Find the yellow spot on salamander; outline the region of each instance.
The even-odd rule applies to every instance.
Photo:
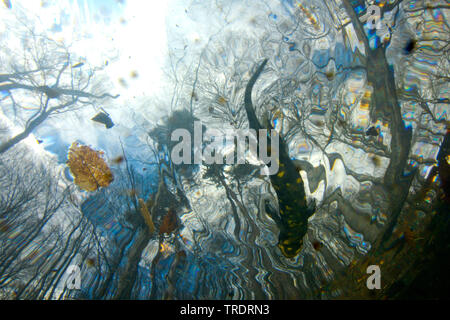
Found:
[[[281,171],[280,174],[279,172],[277,176],[281,178],[285,175],[285,171]]]
[[[299,177],[296,181],[297,185],[298,184],[302,182],[302,179]]]

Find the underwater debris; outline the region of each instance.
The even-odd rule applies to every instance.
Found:
[[[118,156],[111,161],[115,164],[119,164],[123,162],[125,158],[123,158],[125,157],[121,155],[119,156]]]
[[[119,78],[118,81],[121,86],[125,88],[128,88],[128,85],[125,79],[121,78]]]
[[[169,234],[176,230],[179,227],[178,218],[175,211],[171,208],[170,208],[167,213],[164,217],[161,224],[159,232],[160,235],[165,234],[163,233]]]
[[[369,136],[378,136],[379,134],[378,130],[373,126],[371,127],[366,131],[366,135]]]
[[[179,251],[177,253],[178,258],[181,259],[186,259],[187,256],[185,251],[183,250]]]
[[[309,22],[316,30],[320,30],[320,28],[319,24],[317,20],[308,8],[304,7],[301,3],[297,3],[297,5],[307,18]]]
[[[154,233],[155,229],[155,227],[150,213],[148,209],[146,204],[142,198],[140,198],[138,199],[139,205],[139,210],[145,222],[149,229],[150,233]]]
[[[312,120],[311,122],[317,127],[323,127],[325,124],[323,121],[319,120]]]
[[[218,103],[222,105],[224,105],[228,102],[227,101],[223,96],[219,96],[217,100]]]
[[[86,259],[86,265],[89,267],[94,267],[95,265],[95,259],[93,258],[90,258]]]
[[[295,42],[292,42],[288,43],[289,47],[289,51],[294,51],[296,48],[296,44]]]
[[[364,110],[368,110],[371,102],[371,97],[373,92],[374,91],[370,89],[372,88],[367,88],[364,92],[364,94],[361,100],[360,104],[360,108]]]
[[[101,112],[91,119],[91,120],[105,125],[106,128],[109,129],[113,127],[115,125],[109,115],[103,112]]]
[[[162,242],[163,243],[160,243],[159,251],[163,254],[163,257],[166,257],[173,253],[174,249],[172,245],[171,244]]]
[[[335,75],[336,74],[332,71],[329,71],[325,73],[326,76],[328,81],[332,81],[334,79]]]
[[[370,158],[375,167],[380,167],[381,165],[381,158],[379,156],[375,155],[374,155]]]
[[[317,241],[313,241],[312,244],[313,248],[317,251],[318,251],[323,248],[324,244],[322,242],[315,240]]]
[[[124,194],[129,197],[137,197],[139,196],[139,192],[137,190],[133,189],[129,189],[125,191]]]
[[[48,86],[41,86],[37,87],[38,90],[46,94],[49,99],[53,99],[57,98],[61,95],[59,91],[54,88],[52,88]]]
[[[134,79],[138,78],[139,76],[138,72],[135,70],[134,70],[130,72],[130,77]]]
[[[72,69],[79,68],[83,66],[85,64],[82,62],[80,62],[72,66]]]
[[[6,233],[10,231],[11,230],[11,226],[6,220],[2,219],[0,219],[0,233]]]
[[[396,240],[392,243],[392,245],[391,249],[398,246],[398,245],[402,246],[402,245],[406,244],[410,247],[415,247],[416,245],[416,241],[420,239],[417,230],[416,230],[411,226],[409,222],[405,221],[399,223],[394,229],[392,233],[394,236]]]
[[[67,164],[70,169],[70,173],[74,176],[74,183],[83,190],[88,191],[95,191],[100,187],[107,187],[114,180],[112,172],[102,157],[104,153],[100,151],[95,151],[88,146],[84,146],[74,141],[69,150]]]
[[[198,97],[195,91],[192,91],[191,96],[192,99],[197,102],[198,101]]]
[[[414,51],[417,45],[417,40],[413,39],[409,39],[405,45],[403,50],[406,55],[408,55]]]

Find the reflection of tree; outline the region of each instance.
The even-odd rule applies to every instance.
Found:
[[[393,69],[389,67],[386,56],[386,51],[392,38],[397,36],[396,31],[400,26],[392,32],[390,38],[374,49],[370,46],[365,32],[356,12],[348,0],[343,0],[343,4],[351,20],[359,39],[363,41],[364,47],[366,52],[365,65],[367,72],[367,81],[374,89],[371,106],[371,116],[374,123],[378,118],[388,121],[392,136],[390,148],[390,161],[384,177],[382,186],[385,190],[389,190],[390,200],[390,217],[388,222],[384,239],[388,238],[396,223],[409,191],[413,176],[406,178],[403,173],[409,170],[407,163],[411,145],[412,134],[411,129],[406,129],[402,118],[397,86],[394,78]],[[407,2],[397,1],[382,8],[382,19],[386,11],[395,10],[404,10],[407,16],[409,12],[417,12],[424,11],[433,9],[426,7],[407,10]],[[427,104],[431,102],[444,103],[435,97],[427,101],[416,94],[413,100],[419,100],[419,106],[436,121],[435,117],[431,113]],[[421,53],[428,53],[424,45],[431,40],[425,32],[417,43],[417,47],[422,46]],[[439,34],[435,33],[434,40],[445,43],[447,39],[439,39]],[[434,79],[432,86],[440,85],[436,80],[436,75],[432,74],[429,76]],[[410,97],[403,95],[402,102],[411,101]],[[445,52],[445,46],[439,48],[440,54]],[[395,27],[398,14],[396,14],[393,24]],[[433,94],[439,94],[439,90],[434,90]],[[422,23],[427,23],[424,17]],[[399,24],[405,23],[403,19]],[[448,25],[443,28],[448,30]],[[407,39],[407,41],[417,41]]]
[[[2,231],[0,235],[1,243],[0,266],[0,288],[5,289],[11,298],[24,299],[42,299],[50,297],[60,297],[65,293],[56,289],[63,287],[62,280],[69,265],[73,263],[77,255],[88,255],[91,244],[91,238],[87,236],[89,227],[84,220],[71,215],[72,211],[67,201],[69,189],[62,189],[57,182],[58,177],[42,165],[34,165],[25,155],[25,150],[18,149],[18,155],[22,155],[23,160],[19,163],[14,159],[4,156],[0,165],[2,190],[1,205],[1,217]],[[60,224],[61,214],[66,217],[65,224]]]
[[[349,1],[343,0],[343,5],[352,22],[359,39],[363,42],[366,54],[365,61],[365,68],[367,72],[367,80],[374,90],[371,100],[370,106],[372,123],[381,118],[389,122],[392,136],[390,151],[391,149],[390,162],[385,174],[383,182],[383,187],[387,190],[391,190],[390,195],[390,220],[387,225],[391,232],[409,189],[411,179],[404,179],[403,173],[406,168],[406,164],[411,142],[411,131],[406,129],[402,120],[401,111],[397,96],[396,87],[393,72],[389,67],[386,57],[386,49],[387,45],[372,49],[364,31],[363,26]]]
[[[405,286],[411,281],[410,277],[421,269],[420,257],[425,254],[424,248],[429,246],[425,244],[426,226],[431,220],[429,215],[418,224],[416,212],[431,212],[431,204],[438,186],[429,182],[435,178],[436,171],[431,171],[426,182],[410,164],[415,162],[420,166],[436,164],[435,159],[428,159],[421,156],[411,155],[411,147],[416,143],[425,143],[434,144],[433,139],[439,139],[442,135],[440,123],[445,123],[445,119],[435,116],[440,104],[448,104],[448,100],[442,97],[442,89],[448,72],[440,69],[447,64],[448,26],[444,20],[438,23],[432,18],[433,10],[441,8],[449,8],[448,5],[423,5],[409,1],[396,1],[382,8],[382,19],[389,10],[395,12],[389,37],[381,44],[375,46],[371,45],[359,19],[365,12],[356,13],[356,3],[345,0],[341,1],[359,38],[363,42],[366,53],[363,62],[367,75],[367,81],[374,88],[370,108],[372,121],[380,120],[388,123],[392,138],[389,150],[389,164],[381,182],[375,183],[374,187],[381,188],[388,197],[388,218],[374,244],[377,257],[368,256],[351,266],[351,272],[360,275],[364,272],[367,265],[388,261],[389,265],[384,266],[385,278],[384,294],[396,295],[398,290],[405,290]],[[426,75],[427,82],[423,81],[420,90],[417,86],[410,88],[405,84],[409,73],[413,72],[422,59],[435,60],[437,67]],[[387,48],[402,49],[406,44],[413,47],[412,50],[400,52],[404,57],[401,66],[390,67],[387,57]],[[412,119],[414,126],[406,128],[401,109],[412,105],[416,109],[417,119]],[[345,290],[345,294],[351,294],[351,289],[363,295],[364,288],[357,289],[353,284]],[[415,24],[417,35],[402,31]],[[414,260],[416,271],[411,270]],[[409,193],[412,186],[416,193]],[[433,24],[438,27],[429,31]],[[439,215],[435,220],[442,220]],[[346,281],[343,276],[339,281]],[[392,285],[392,290],[386,291]],[[399,273],[393,269],[403,271]]]
[[[84,202],[81,209],[82,214],[94,228],[94,240],[101,236],[100,241],[101,245],[97,246],[96,255],[96,261],[93,267],[85,271],[82,281],[85,290],[76,296],[97,299],[132,299],[138,296],[153,297],[159,296],[163,291],[164,284],[160,284],[155,274],[158,263],[164,257],[163,246],[174,246],[177,254],[181,249],[179,231],[180,227],[178,215],[186,204],[182,191],[170,188],[177,182],[169,171],[170,164],[167,160],[161,159],[156,169],[156,183],[147,181],[134,167],[131,160],[124,153],[122,167],[114,169],[115,183],[93,195]],[[141,261],[144,251],[151,241],[158,243],[158,252],[149,265],[142,266]],[[103,221],[112,221],[114,227],[110,231],[106,230]],[[159,149],[155,147],[155,153],[163,153],[168,146],[161,145]],[[154,228],[150,228],[147,219],[151,219]],[[145,206],[148,216],[142,214],[143,206]]]
[[[418,156],[411,151],[414,144],[431,134],[436,142],[442,138],[442,131],[433,127],[442,128],[446,118],[436,115],[437,105],[446,106],[449,101],[442,93],[448,82],[447,60],[448,44],[448,26],[444,18],[440,23],[440,30],[436,32],[426,26],[435,10],[448,8],[448,5],[423,5],[411,10],[410,1],[392,1],[381,8],[382,24],[389,25],[382,36],[367,32],[362,22],[367,2],[342,0],[304,5],[291,11],[296,14],[269,22],[257,41],[225,31],[208,44],[202,53],[195,83],[195,104],[194,113],[211,127],[236,128],[246,127],[246,119],[242,111],[243,88],[251,65],[262,56],[269,58],[266,75],[262,75],[261,85],[255,88],[257,114],[263,123],[270,121],[294,147],[301,137],[327,160],[327,164],[315,168],[305,160],[296,161],[307,174],[311,193],[323,179],[326,186],[325,166],[332,168],[341,159],[348,177],[362,188],[350,199],[346,199],[341,188],[330,190],[326,187],[322,207],[325,216],[335,219],[341,234],[332,233],[334,237],[341,238],[337,243],[348,242],[342,231],[349,226],[371,243],[376,253],[388,251],[392,241],[400,234],[396,229],[402,225],[402,210],[409,204],[411,187],[418,189],[423,182],[411,163],[415,161],[422,169],[425,165],[433,165],[435,160]],[[404,89],[407,66],[425,58],[419,54],[431,56],[438,61],[435,70],[429,74],[429,90]],[[244,218],[236,216],[236,204],[248,205],[246,196],[234,197],[233,184],[240,180],[231,177],[223,165],[209,165],[203,177],[224,188],[235,220]],[[384,167],[381,177],[358,173],[346,159],[344,151],[329,151],[332,144],[348,146],[348,150],[363,150],[369,164],[379,171]],[[368,108],[368,125],[380,123],[389,139],[379,139],[366,134],[353,128],[349,115],[355,107]],[[345,101],[343,83],[356,75],[363,79],[365,91],[350,106]],[[354,256],[358,256],[356,250],[345,259],[335,257],[335,253],[324,247],[321,251],[334,271],[345,268]],[[419,117],[412,129],[404,123],[404,112],[412,103],[417,106]],[[355,34],[350,27],[354,29],[361,46],[352,53],[353,58],[347,61],[339,55],[346,56]],[[404,53],[405,41],[415,38],[417,48],[411,53]],[[309,237],[325,231],[315,229],[326,227],[319,223],[319,216]],[[419,27],[420,36],[405,32],[412,23]],[[358,206],[368,202],[373,210],[370,217]],[[312,262],[317,258],[306,248],[304,254]],[[390,59],[399,62],[392,66]],[[331,15],[322,15],[321,9]],[[325,42],[331,48],[323,49]],[[335,38],[343,38],[343,44]],[[335,23],[336,29],[330,28]],[[340,214],[333,215],[334,210]]]
[[[69,46],[50,38],[46,35],[37,33],[32,27],[25,26],[20,19],[17,23],[18,36],[22,43],[22,48],[10,48],[4,43],[0,52],[3,61],[0,73],[0,91],[7,93],[7,97],[2,101],[3,111],[8,110],[15,120],[23,122],[23,131],[0,144],[0,154],[4,152],[27,137],[39,126],[50,117],[81,108],[109,98],[117,98],[107,93],[99,93],[98,82],[98,76],[99,68],[91,68],[86,64],[81,65],[71,53]]]
[[[418,142],[440,146],[447,122],[442,114],[449,101],[443,94],[449,79],[448,23],[443,19],[437,28],[429,28],[432,14],[449,7],[443,4],[428,5],[410,1],[391,1],[382,7],[382,22],[389,25],[383,38],[368,32],[362,22],[367,1],[318,1],[288,8],[292,14],[275,19],[265,12],[274,2],[264,1],[264,23],[259,24],[259,11],[250,23],[261,27],[255,37],[226,28],[233,21],[227,13],[222,31],[215,32],[193,58],[184,43],[179,51],[171,47],[169,58],[170,81],[174,85],[172,95],[164,106],[169,112],[153,129],[145,128],[154,144],[150,146],[156,160],[154,176],[139,174],[126,155],[119,168],[112,167],[115,178],[109,187],[92,194],[80,207],[67,189],[60,189],[52,172],[26,162],[15,168],[10,152],[4,152],[52,115],[75,109],[112,96],[98,93],[94,83],[98,69],[88,71],[57,42],[30,33],[27,46],[38,51],[26,51],[27,63],[10,63],[0,75],[0,89],[8,93],[2,101],[5,110],[25,123],[23,134],[2,145],[0,168],[0,290],[14,289],[16,298],[94,298],[99,299],[223,297],[234,288],[240,297],[308,298],[346,296],[353,289],[359,294],[365,295],[365,267],[381,263],[386,286],[402,283],[410,264],[416,266],[432,257],[426,252],[437,248],[435,241],[448,242],[445,232],[448,194],[437,186],[438,174],[444,185],[448,185],[445,146],[438,157],[439,166],[425,180],[418,172],[437,163],[430,153],[423,157],[413,151]],[[324,193],[316,214],[310,221],[304,248],[295,261],[285,261],[274,249],[278,228],[265,212],[278,210],[275,193],[268,179],[258,175],[259,167],[252,164],[173,165],[170,154],[175,144],[169,137],[173,130],[183,128],[193,135],[193,121],[202,120],[205,128],[238,129],[247,127],[248,123],[243,107],[244,91],[254,64],[263,58],[269,59],[266,69],[256,84],[253,96],[257,116],[261,123],[273,125],[281,134],[298,165],[306,174],[310,193],[324,187]],[[436,66],[427,74],[428,86],[410,86],[408,74],[424,56],[431,56]],[[80,264],[83,276],[81,293],[63,287],[64,274],[69,264]],[[368,109],[368,125],[377,127],[373,136],[365,134],[367,128],[355,129],[351,115],[361,106]],[[346,153],[353,150],[361,151],[367,164],[380,174],[361,174]],[[332,171],[342,163],[345,179],[354,187],[350,195],[343,185],[326,185],[334,178]],[[347,80],[357,78],[362,84],[351,103],[345,100]],[[407,36],[416,41],[414,51],[402,53]],[[211,269],[225,261],[228,265],[218,277]],[[189,277],[196,283],[189,293],[181,284]],[[427,238],[427,223],[442,234]],[[349,48],[356,32],[360,45],[354,52]],[[405,113],[410,109],[417,111],[407,124]],[[155,256],[148,258],[146,249],[152,245]],[[320,165],[313,164],[311,154],[321,159]],[[195,276],[186,274],[190,266],[197,271]],[[303,140],[308,152],[297,150]],[[30,118],[24,106],[33,106]],[[189,241],[183,238],[185,230],[192,236]],[[22,157],[19,145],[15,157]]]

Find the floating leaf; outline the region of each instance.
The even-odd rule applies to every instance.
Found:
[[[102,157],[103,152],[94,150],[87,146],[84,146],[74,142],[69,150],[68,159],[67,163],[71,173],[74,177],[75,184],[85,191],[94,191],[101,187],[107,187],[114,179],[110,169]]]

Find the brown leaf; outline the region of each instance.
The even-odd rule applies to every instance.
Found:
[[[110,169],[102,157],[103,152],[94,150],[87,146],[80,145],[75,141],[69,149],[68,159],[67,163],[74,178],[74,183],[82,189],[86,191],[94,191],[101,187],[107,187],[114,179]]]
[[[160,235],[165,233],[169,234],[176,230],[178,226],[178,219],[177,215],[173,209],[169,209],[167,214],[164,217],[161,224],[159,232]]]
[[[150,232],[152,233],[155,231],[155,227],[150,213],[148,209],[146,204],[143,199],[139,198],[138,200],[139,202],[140,212],[146,223],[148,227]]]

